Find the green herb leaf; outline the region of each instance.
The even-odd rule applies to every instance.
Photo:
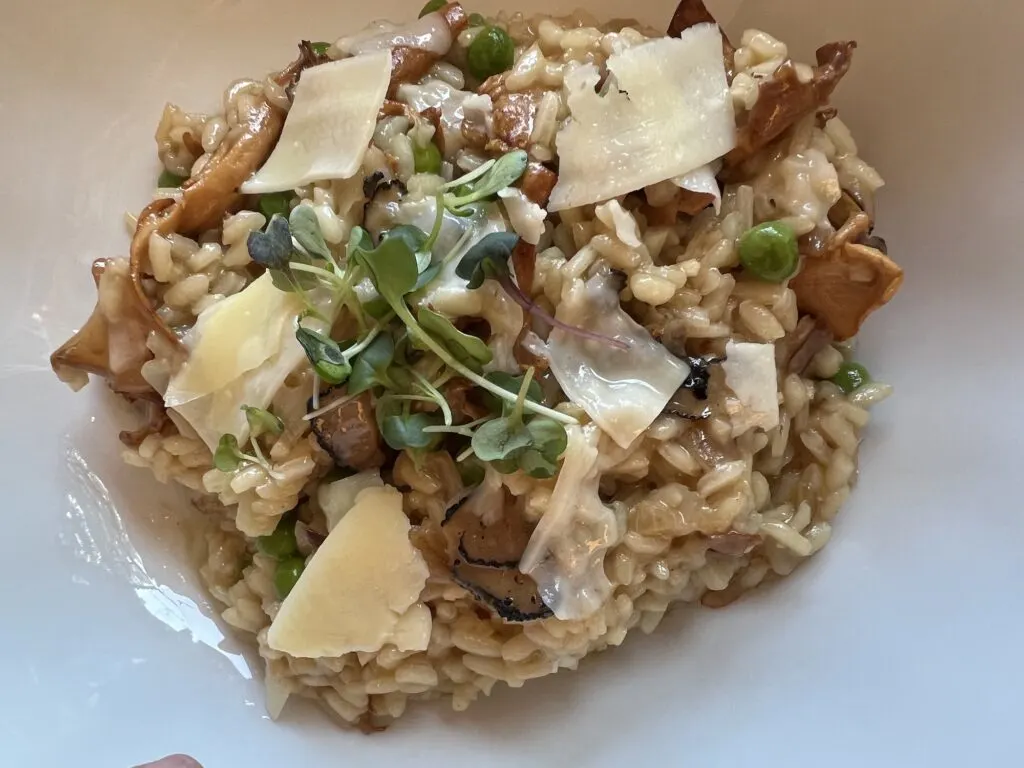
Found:
[[[424,306],[417,314],[417,319],[423,329],[440,341],[459,362],[472,368],[478,368],[490,362],[493,356],[491,350],[482,339],[459,331],[448,318]]]
[[[550,459],[557,459],[567,449],[567,434],[564,426],[549,418],[538,416],[529,421],[525,426],[532,439],[532,447]]]
[[[498,371],[487,373],[484,378],[509,392],[516,393],[520,391],[525,377],[523,375],[517,376]],[[482,389],[481,395],[486,405],[491,412],[507,415],[514,405]],[[543,392],[539,382],[532,380],[527,389],[526,398],[536,403],[543,403]]]
[[[243,460],[238,444],[237,438],[233,435],[229,434],[225,434],[220,439],[213,458],[214,466],[219,470],[223,472],[232,472],[240,466]]]
[[[314,53],[319,56],[326,56],[331,44],[329,42],[319,41],[311,43],[311,48]]]
[[[284,424],[280,418],[266,410],[254,406],[244,405],[241,408],[245,413],[252,437],[255,438],[267,433],[277,435],[281,434],[284,429]]]
[[[532,438],[526,428],[513,426],[508,419],[502,417],[484,423],[474,432],[471,445],[479,459],[490,462],[514,458],[518,452],[530,446]]]
[[[423,249],[424,244],[427,242],[428,235],[416,226],[403,224],[386,231],[381,234],[381,243],[393,239],[398,239],[405,243],[410,250],[415,253]]]
[[[472,457],[462,462],[457,465],[462,483],[465,488],[472,488],[481,484],[485,477],[485,469],[482,463],[477,459]]]
[[[157,188],[180,188],[189,177],[180,176],[164,169],[159,175],[157,182]]]
[[[349,379],[348,394],[357,395],[378,385],[387,387],[391,387],[392,381],[388,374],[388,368],[393,364],[395,353],[395,346],[393,338],[387,333],[380,333],[364,351],[357,356],[353,362],[351,375]]]
[[[323,237],[316,214],[310,206],[300,205],[290,212],[289,221],[291,235],[299,244],[308,255],[326,261],[330,261],[331,253]]]
[[[395,450],[412,449],[429,449],[435,447],[440,441],[441,435],[423,431],[427,427],[440,425],[441,421],[439,414],[421,412],[408,415],[398,414],[390,414],[385,416],[380,424],[381,433],[386,443]]]
[[[290,191],[264,194],[259,196],[258,206],[260,211],[268,220],[277,215],[287,217],[289,213],[291,200],[294,196],[294,193]]]
[[[335,385],[343,383],[349,376],[352,371],[350,364],[344,356],[338,343],[323,334],[300,325],[296,331],[296,338],[304,350],[311,364],[319,377],[329,384]]]
[[[264,232],[254,231],[248,234],[247,245],[250,256],[254,262],[270,270],[286,271],[293,252],[289,224],[286,218],[279,215],[274,215]]]
[[[357,251],[367,252],[372,251],[374,247],[372,238],[369,232],[359,226],[356,226],[351,229],[349,240],[346,246],[346,257],[350,260]]]
[[[446,0],[429,0],[422,8],[419,14],[419,18],[440,10],[446,4]]]
[[[473,246],[462,258],[456,268],[456,274],[469,282],[468,288],[473,289],[478,288],[487,279],[496,279],[510,274],[508,263],[510,257],[519,240],[518,235],[510,232],[493,232],[488,234]]]
[[[529,161],[527,153],[523,150],[514,150],[497,159],[483,174],[467,183],[467,179],[471,174],[458,180],[461,188],[454,194],[445,194],[444,199],[445,206],[454,213],[460,213],[468,205],[491,197],[501,190],[512,185],[525,171]]]
[[[367,269],[374,285],[385,300],[393,306],[402,301],[402,297],[415,287],[419,274],[415,254],[402,239],[397,237],[383,241],[376,249],[371,251],[355,250],[354,255],[355,260]]]
[[[531,449],[527,449],[520,454],[517,458],[518,468],[531,477],[542,479],[553,477],[557,473],[558,466],[556,462],[549,459],[547,456],[536,450]]]
[[[412,292],[420,290],[430,284],[438,275],[443,267],[442,263],[437,263],[429,266],[420,273],[414,286]]]

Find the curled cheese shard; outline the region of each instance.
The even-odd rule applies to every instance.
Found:
[[[602,201],[672,178],[682,176],[723,156],[736,146],[735,118],[722,56],[722,34],[716,25],[705,22],[683,32],[679,38],[661,38],[615,53],[607,61],[611,79],[603,96],[595,91],[601,76],[593,64],[582,65],[565,77],[571,118],[555,137],[559,158],[559,176],[548,207],[551,212]]]
[[[861,325],[871,313],[891,300],[903,283],[903,270],[882,252],[869,246],[848,243],[824,256],[805,258],[801,271],[789,283],[797,298],[800,310],[815,316],[825,324],[837,340],[845,340],[857,334]]]
[[[240,191],[246,195],[286,191],[318,180],[350,178],[359,170],[374,130],[378,111],[385,98],[391,74],[391,54],[387,49],[350,58],[323,64],[307,69],[296,86],[293,102],[277,145],[268,160],[255,175],[241,185]]]
[[[727,386],[735,393],[738,403],[726,401],[733,425],[733,434],[738,436],[752,428],[759,427],[767,431],[779,425],[779,409],[775,349],[774,344],[766,344],[729,341],[726,346],[726,359],[722,364]]]
[[[551,371],[569,399],[583,408],[594,422],[622,448],[627,448],[658,416],[690,373],[688,364],[674,356],[621,308],[615,287],[609,279],[598,276],[587,281],[577,280],[564,292],[556,314],[557,319],[628,344],[628,349],[622,350],[601,342],[584,338],[555,329],[549,337]]]
[[[336,657],[349,652],[376,652],[389,642],[403,651],[426,650],[432,625],[429,610],[419,599],[429,572],[422,554],[410,543],[410,524],[402,509],[402,495],[391,486],[368,488],[360,492],[352,509],[339,521],[306,566],[302,576],[282,604],[269,629],[267,641],[272,649],[300,658]]]

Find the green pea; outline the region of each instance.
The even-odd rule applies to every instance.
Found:
[[[758,225],[747,231],[740,239],[739,248],[740,261],[747,270],[760,279],[771,282],[781,282],[791,277],[797,272],[799,265],[799,254],[795,232],[787,225],[777,220]]]
[[[487,22],[485,17],[478,13],[471,13],[468,18],[468,27],[472,28],[486,26]]]
[[[440,151],[434,143],[430,142],[425,147],[413,146],[414,166],[415,173],[422,173],[439,174],[441,170],[442,157]]]
[[[303,558],[294,556],[279,560],[274,573],[274,583],[276,591],[280,599],[284,599],[294,587],[298,581],[305,567],[305,562]]]
[[[315,42],[311,43],[311,48],[314,53],[319,56],[323,56],[326,55],[331,44],[328,42],[322,42]]]
[[[446,0],[429,0],[422,8],[419,14],[419,19],[426,15],[437,11],[446,5]]]
[[[835,384],[845,393],[849,394],[871,381],[868,370],[861,364],[854,362],[844,362],[840,367],[838,373],[830,380]]]
[[[477,78],[482,80],[505,71],[512,67],[514,59],[514,45],[512,40],[505,30],[496,26],[487,26],[475,37],[468,49],[468,66],[471,73]]]
[[[290,202],[293,195],[290,191],[260,195],[258,206],[260,210],[268,220],[275,214],[279,214],[286,217],[290,214]]]
[[[157,181],[157,188],[180,188],[184,182],[187,181],[187,177],[180,176],[164,169],[160,174]]]
[[[258,549],[265,554],[280,560],[293,555],[297,552],[297,546],[294,519],[285,518],[272,533],[266,536],[259,537],[257,544]]]

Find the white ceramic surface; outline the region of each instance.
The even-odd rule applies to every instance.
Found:
[[[896,384],[898,396],[878,410],[861,457],[862,481],[823,554],[788,580],[725,611],[675,612],[653,637],[632,636],[623,648],[515,692],[504,688],[460,716],[441,705],[421,706],[388,733],[370,738],[334,730],[313,710],[293,709],[276,725],[263,714],[262,691],[238,645],[224,634],[188,575],[177,521],[182,497],[156,491],[145,473],[119,465],[114,409],[98,385],[75,397],[48,372],[47,354],[86,317],[95,299],[87,264],[127,249],[120,215],[143,206],[157,168],[151,136],[165,99],[196,109],[211,108],[232,78],[266,72],[289,58],[299,37],[332,38],[374,15],[404,15],[417,8],[385,0],[354,9],[339,1],[180,0],[163,4],[113,1],[4,0],[0,34],[0,221],[3,231],[0,487],[4,489],[0,581],[0,764],[119,768],[175,751],[191,752],[208,767],[304,765],[511,765],[866,766],[1020,765],[1017,724],[1024,686],[1024,527],[1018,490],[1024,410],[1019,392],[1024,288],[1019,251],[1024,156],[1017,55],[1024,10],[1004,0],[859,0],[725,0],[714,5],[733,31],[756,23],[789,41],[806,58],[819,42],[853,36],[862,45],[836,100],[866,155],[890,181],[882,197],[881,229],[908,272],[904,291],[863,333],[860,356],[878,376]],[[623,5],[604,0],[590,7],[664,23],[671,0]]]

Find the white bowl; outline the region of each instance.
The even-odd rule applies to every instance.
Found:
[[[897,396],[877,411],[863,448],[860,484],[840,519],[832,544],[796,575],[721,612],[676,610],[653,637],[632,636],[622,648],[586,661],[579,670],[496,693],[458,716],[444,704],[420,706],[387,733],[370,738],[334,729],[315,709],[298,707],[274,724],[265,716],[261,683],[190,577],[178,520],[183,498],[158,492],[149,476],[119,464],[115,410],[99,384],[76,398],[48,372],[47,356],[87,315],[95,299],[87,264],[128,248],[120,216],[145,204],[156,168],[151,135],[165,99],[200,109],[213,107],[227,82],[286,62],[300,37],[332,38],[377,15],[406,16],[413,1],[366,4],[184,1],[159,4],[109,0],[55,6],[33,0],[8,0],[0,33],[3,266],[2,458],[0,487],[6,488],[0,606],[0,742],[4,765],[124,767],[172,752],[189,752],[212,767],[359,764],[481,765],[616,764],[844,766],[1019,765],[1016,734],[1024,677],[1024,527],[1019,490],[1024,401],[1019,394],[1024,288],[1019,252],[1024,170],[1017,57],[1024,9],[1000,0],[967,3],[815,0],[711,3],[730,30],[759,25],[785,40],[806,59],[821,42],[852,37],[862,44],[835,100],[866,156],[890,182],[881,196],[880,229],[908,273],[904,291],[865,327],[859,354],[877,376],[896,385]],[[590,10],[665,24],[672,2],[618,3],[602,0]]]

